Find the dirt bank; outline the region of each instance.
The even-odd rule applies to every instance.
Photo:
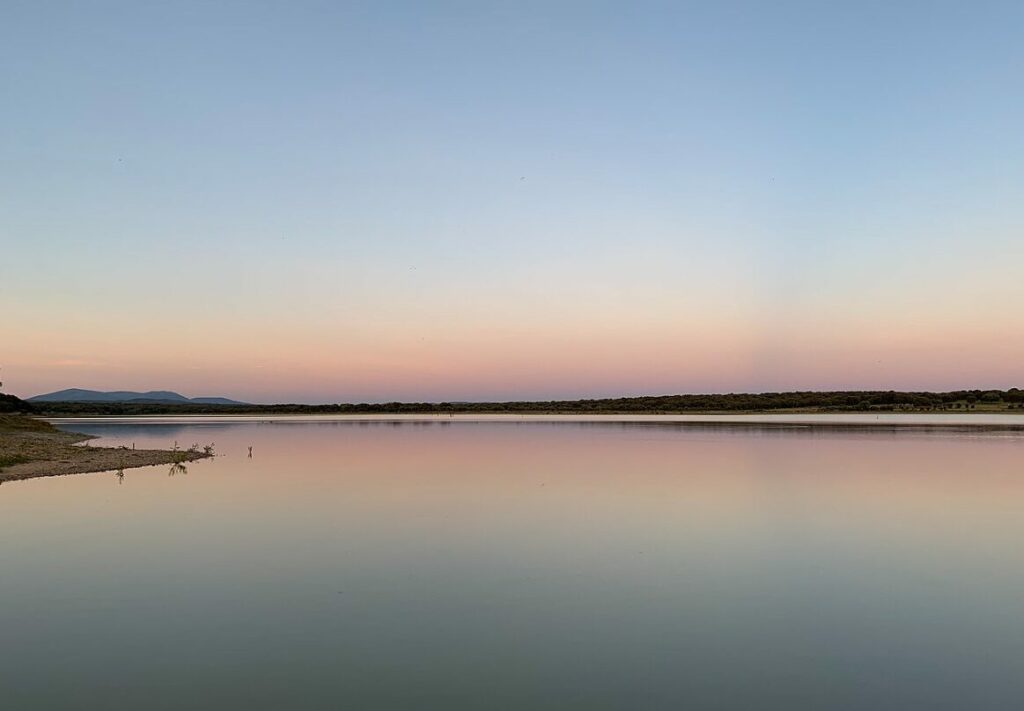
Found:
[[[124,469],[153,465],[182,463],[213,456],[203,451],[143,450],[89,446],[90,435],[62,431],[45,422],[20,415],[0,415],[0,482],[50,476]]]

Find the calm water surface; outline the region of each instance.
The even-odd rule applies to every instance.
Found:
[[[8,483],[0,487],[0,707],[14,709],[1014,709],[1024,705],[1024,436],[1014,431],[849,430],[652,423],[536,422],[333,422],[169,422],[77,423],[72,429],[102,435],[100,443],[158,447],[215,442],[219,456],[170,477],[166,467]]]

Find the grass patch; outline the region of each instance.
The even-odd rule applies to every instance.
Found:
[[[0,471],[6,467],[31,461],[28,457],[17,455],[12,455],[0,453]]]
[[[10,414],[0,414],[0,431],[17,432],[53,432],[57,430],[50,423],[24,415]]]

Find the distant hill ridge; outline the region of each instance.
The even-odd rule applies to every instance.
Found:
[[[27,402],[85,402],[108,403],[201,404],[212,405],[244,405],[245,403],[221,397],[206,397],[188,398],[178,393],[171,391],[151,391],[145,392],[123,391],[115,391],[107,392],[73,388],[27,398]]]

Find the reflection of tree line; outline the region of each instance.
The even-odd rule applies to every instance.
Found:
[[[169,423],[163,422],[141,423],[101,423],[86,422],[82,423],[66,424],[60,426],[73,428],[77,431],[124,441],[145,438],[150,441],[157,439],[164,440],[183,439],[187,436],[195,436],[199,430],[206,431],[212,429],[222,430],[227,427],[235,427],[242,423]]]

